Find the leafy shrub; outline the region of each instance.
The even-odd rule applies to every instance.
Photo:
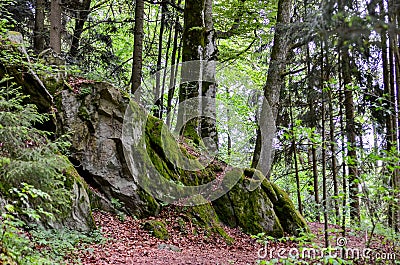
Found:
[[[39,113],[34,105],[24,103],[27,99],[13,83],[11,78],[4,77],[0,82],[0,208],[2,212],[0,230],[0,263],[11,264],[54,264],[38,253],[22,228],[26,228],[27,224],[44,223],[56,214],[60,217],[60,213],[69,213],[71,205],[71,192],[64,187],[67,183],[63,171],[66,167],[66,162],[60,155],[60,151],[68,147],[68,143],[62,140],[49,140],[50,133],[39,129],[38,126],[49,120],[49,115]]]

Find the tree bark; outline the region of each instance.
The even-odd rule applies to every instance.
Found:
[[[163,38],[165,25],[165,21],[166,7],[164,1],[161,4],[161,17],[159,34],[158,43],[158,48],[156,76],[156,84],[153,91],[155,100],[155,105],[154,116],[159,117],[157,118],[162,118],[163,106],[162,101],[163,95],[161,94],[160,96],[161,76],[161,68],[163,49]]]
[[[180,50],[178,46],[179,26],[179,17],[177,13],[176,16],[174,26],[174,38],[172,51],[171,60],[171,71],[169,89],[168,93],[167,106],[167,119],[166,124],[170,129],[172,113],[169,112],[172,110],[172,102],[174,95],[175,91],[176,79],[176,68],[178,64],[179,58],[179,56],[176,56],[178,49]],[[182,0],[178,0],[178,5],[180,5],[181,1]]]
[[[216,82],[202,81],[202,104],[201,129],[201,137],[204,139],[209,138],[209,143],[215,152],[218,148],[218,137],[216,125],[216,103],[215,99],[216,95]],[[208,61],[208,67],[204,69],[204,75],[207,80],[215,80],[217,55],[218,51],[215,39],[215,34],[212,17],[212,0],[205,0],[205,8],[204,12],[205,20],[205,49],[203,55],[204,60]]]
[[[194,143],[200,143],[200,136],[210,144],[214,148],[218,148],[217,134],[215,116],[215,96],[216,92],[215,77],[215,62],[217,54],[212,19],[212,0],[189,0],[185,2],[182,58],[182,63],[202,60],[203,62],[195,65],[191,64],[189,68],[199,68],[197,69],[186,69],[186,66],[182,67],[182,81],[187,83],[180,85],[179,98],[180,104],[190,99],[190,105],[182,104],[178,111],[177,129],[181,135],[194,140]],[[196,79],[200,81],[187,82],[189,74],[191,80]]]
[[[61,22],[62,9],[60,4],[60,0],[51,0],[50,22],[50,47],[55,53],[60,54],[61,52],[61,31],[62,27]]]
[[[35,15],[34,37],[34,49],[36,53],[39,53],[43,51],[45,47],[45,34],[44,30],[45,10],[45,0],[36,0]]]
[[[141,85],[142,71],[142,64],[143,42],[143,38],[144,34],[143,30],[144,18],[144,0],[136,0],[135,13],[134,39],[133,60],[132,66],[131,87],[131,93],[134,94]]]
[[[283,73],[286,67],[287,54],[289,50],[289,35],[286,27],[290,22],[292,6],[293,5],[292,0],[279,0],[278,6],[276,30],[274,34],[274,42],[271,53],[270,59],[270,63],[266,82],[264,86],[264,91],[265,103],[270,106],[262,106],[261,114],[269,113],[265,108],[270,108],[272,117],[260,116],[260,126],[265,128],[271,123],[275,123],[277,117],[280,91],[284,83]],[[272,150],[272,136],[271,139],[257,139],[256,144],[258,141],[262,144],[261,148],[255,148],[253,155],[253,165],[258,165],[257,167],[264,175],[268,175],[268,173],[272,159],[272,152],[267,152]],[[263,137],[261,132],[257,137]],[[255,159],[259,157],[258,161]]]
[[[360,204],[358,194],[358,184],[359,180],[358,175],[356,134],[355,121],[355,116],[353,95],[352,88],[352,76],[349,49],[346,43],[346,37],[340,37],[339,45],[341,57],[341,67],[343,79],[344,99],[344,103],[346,123],[347,148],[348,150],[347,155],[348,159],[349,179],[350,216],[351,220],[360,223]],[[344,13],[345,7],[347,0],[341,0],[339,4],[339,12]],[[342,27],[344,33],[347,27],[346,22],[342,21]]]
[[[84,26],[89,14],[90,14],[90,10],[91,0],[84,0],[78,8],[80,10],[76,10],[76,14],[74,32],[72,37],[72,41],[69,53],[70,56],[75,58],[78,54],[79,49],[79,45]]]

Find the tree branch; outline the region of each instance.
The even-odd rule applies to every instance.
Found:
[[[228,31],[216,31],[215,34],[217,38],[222,39],[227,39],[231,37],[235,34],[235,31],[239,28],[240,22],[244,12],[244,8],[243,5],[246,0],[240,0],[239,9],[236,17],[231,27]]]

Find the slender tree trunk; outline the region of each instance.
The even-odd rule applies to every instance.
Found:
[[[164,67],[162,80],[161,89],[160,105],[161,109],[161,117],[160,117],[161,119],[164,113],[164,110],[166,110],[168,109],[164,107],[164,97],[165,89],[167,74],[167,70],[169,59],[169,55],[170,51],[171,41],[173,29],[173,25],[172,24],[169,28],[169,32],[168,37],[166,49],[166,54]]]
[[[325,114],[325,94],[324,90],[325,90],[324,86],[325,80],[324,57],[323,40],[321,43],[321,81],[320,79],[321,85],[321,90],[322,92],[321,97],[322,107],[321,105],[322,110],[321,114],[322,118],[321,122],[322,124],[322,130],[321,134],[322,138],[322,147],[321,145],[322,153],[322,176],[323,198],[322,203],[323,207],[324,225],[324,239],[326,249],[329,245],[328,232],[328,224],[329,220],[328,220],[327,197],[327,188],[326,165],[326,138],[325,119],[326,121]]]
[[[289,35],[287,27],[290,23],[292,8],[293,4],[292,0],[278,0],[277,23],[274,38],[274,42],[271,53],[267,79],[264,88],[264,93],[265,101],[269,106],[262,105],[261,109],[260,126],[261,127],[260,131],[275,123],[277,117],[280,91],[284,83],[284,78],[282,74],[286,68],[287,54],[289,50]],[[256,137],[260,138],[267,137],[268,139],[255,140],[257,144],[258,140],[261,144],[261,148],[255,148],[253,155],[253,165],[258,165],[258,169],[265,175],[268,174],[272,158],[272,135],[263,135],[261,133]],[[271,114],[266,110],[270,107]],[[259,157],[258,162],[254,159]],[[266,134],[273,134],[271,132]]]
[[[391,115],[389,115],[390,123],[390,131],[388,130],[390,134],[391,146],[391,155],[397,155],[396,153],[398,149],[397,143],[398,139],[397,117],[398,111],[396,103],[396,97],[399,97],[396,94],[396,87],[398,86],[396,72],[396,50],[398,51],[397,35],[395,31],[396,27],[396,9],[395,4],[393,0],[389,0],[389,29],[389,70],[389,106]],[[392,210],[392,226],[397,232],[399,228],[398,219],[398,215],[399,211],[397,203],[393,203]],[[394,199],[398,197],[398,192],[396,192],[398,179],[398,170],[394,169],[392,173],[391,180],[391,184],[393,191],[392,195]]]
[[[160,87],[161,81],[160,83],[161,68],[163,49],[163,39],[165,24],[165,19],[166,9],[164,1],[163,1],[161,5],[161,18],[159,35],[158,42],[158,48],[156,76],[156,84],[153,91],[156,104],[155,103],[156,108],[153,115],[159,118],[162,118],[163,107],[162,104],[162,93],[160,96]]]
[[[167,124],[170,129],[171,123],[172,113],[170,113],[172,109],[172,101],[174,97],[175,92],[176,78],[176,68],[178,65],[179,55],[177,58],[176,54],[178,50],[179,23],[179,15],[175,13],[174,34],[174,42],[172,46],[171,65],[171,73],[169,86],[167,104]],[[178,1],[178,7],[181,3],[181,0]]]
[[[34,37],[34,49],[36,53],[39,53],[43,51],[45,47],[45,34],[44,30],[45,10],[45,0],[36,0],[35,15]]]
[[[62,8],[61,10],[60,0],[51,0],[50,21],[50,47],[55,53],[60,54],[61,52],[61,31],[62,27],[61,22]]]
[[[195,81],[189,82],[197,73],[197,81],[200,77],[200,69],[194,72],[195,69],[187,69],[186,64],[184,64],[182,68],[182,83],[179,90],[179,98],[180,108],[178,109],[178,113],[176,129],[180,135],[192,140],[196,144],[200,144],[201,141],[199,135],[199,118],[201,111],[199,96],[200,94],[200,83]],[[198,61],[202,59],[205,38],[204,11],[205,0],[185,0],[184,19],[184,27],[182,39],[182,62]],[[190,100],[190,104],[183,103],[188,100]],[[190,65],[189,67],[193,68],[198,66]]]
[[[346,126],[347,146],[348,150],[347,154],[349,163],[348,162],[349,174],[349,185],[350,191],[349,195],[350,203],[350,217],[352,221],[359,223],[360,219],[360,206],[358,194],[358,174],[356,136],[355,123],[354,104],[352,88],[352,81],[351,66],[349,50],[344,37],[341,37],[339,42],[341,58],[341,66],[343,77],[344,98],[344,102],[346,122]],[[339,12],[344,12],[346,0],[341,0],[339,4]],[[343,20],[342,25],[344,33],[347,26]]]
[[[290,114],[290,118],[292,125],[292,143],[293,157],[295,169],[296,188],[297,194],[298,207],[300,214],[303,214],[302,204],[301,195],[300,179],[299,172],[297,157],[296,134],[295,136],[294,129],[295,123],[293,117],[292,101],[291,96],[290,97],[291,92],[289,92],[289,100],[290,104],[289,108]]]
[[[133,60],[132,67],[131,88],[131,92],[133,95],[141,85],[142,71],[142,64],[143,42],[143,38],[144,34],[143,32],[144,10],[144,0],[136,0],[135,13],[134,39]]]
[[[345,237],[346,235],[346,231],[347,201],[347,179],[346,168],[347,168],[345,155],[346,157],[346,151],[345,142],[343,139],[341,142],[342,164],[342,188],[343,192],[342,209],[342,236]],[[340,126],[340,130],[342,135],[346,134],[345,133],[344,116],[344,106],[343,108],[344,100],[344,93],[343,89],[340,89],[339,94],[339,106]],[[338,71],[339,79],[339,87],[341,88],[343,87],[342,68],[340,52],[339,53],[339,73]]]
[[[330,141],[331,160],[332,166],[332,176],[334,192],[333,192],[335,199],[334,198],[335,216],[335,220],[336,224],[338,224],[340,219],[340,213],[338,197],[339,193],[338,190],[337,169],[336,148],[335,130],[334,119],[332,96],[332,92],[330,89],[328,93],[329,109],[329,119]]]
[[[172,109],[172,101],[175,93],[176,77],[176,68],[178,64],[179,56],[177,58],[176,55],[178,48],[179,25],[179,16],[177,13],[176,16],[174,26],[174,38],[172,51],[171,60],[171,68],[170,81],[168,94],[167,103],[167,112],[168,114],[166,123],[170,129],[171,123],[172,113],[170,113]],[[180,5],[181,1],[181,0],[178,1],[178,6]]]
[[[84,0],[78,8],[80,9],[76,11],[76,13],[74,32],[72,37],[72,41],[69,53],[70,56],[75,58],[78,54],[79,48],[80,39],[83,32],[84,25],[90,13],[90,10],[91,0]]]
[[[342,47],[342,63],[344,87],[344,102],[346,122],[346,132],[348,145],[347,146],[348,150],[347,154],[349,163],[348,162],[349,174],[349,185],[350,191],[349,195],[350,203],[350,216],[353,221],[358,222],[360,221],[360,213],[358,191],[358,176],[356,142],[355,122],[354,115],[354,108],[353,93],[350,86],[352,81],[350,70],[350,59],[347,47]]]
[[[391,91],[391,80],[392,76],[390,73],[390,62],[388,62],[392,59],[388,57],[388,51],[390,55],[390,52],[387,45],[388,41],[387,31],[384,29],[381,33],[381,41],[382,57],[383,79],[384,93],[387,97],[386,102],[387,100],[387,106],[389,106],[389,110],[392,105],[391,100],[392,100]],[[392,147],[393,139],[392,135],[393,131],[393,126],[391,114],[387,112],[385,121],[386,123],[386,151],[390,154]],[[393,219],[393,205],[389,203],[388,212],[388,225],[392,228],[394,224]],[[379,4],[381,15],[381,19],[385,22],[386,12],[384,5],[384,0],[382,0]],[[391,186],[393,186],[393,178],[391,177],[389,181]]]
[[[315,204],[316,204],[318,208],[320,204],[319,195],[318,176],[317,158],[315,145],[316,144],[312,143],[312,160],[313,176],[313,180],[314,196]],[[316,214],[316,218],[317,222],[320,222],[321,220],[319,211],[317,211]]]

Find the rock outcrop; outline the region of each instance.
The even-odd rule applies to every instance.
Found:
[[[128,98],[122,96],[122,93],[112,86],[106,83],[86,81],[81,83],[79,88],[64,88],[56,99],[59,111],[59,123],[64,133],[70,133],[72,143],[71,158],[80,173],[90,185],[99,190],[108,200],[117,199],[124,204],[127,213],[140,217],[155,215],[160,211],[160,203],[151,196],[138,185],[136,176],[132,176],[123,152],[123,145],[121,139],[123,118],[128,102]],[[285,232],[296,235],[300,229],[307,229],[306,223],[297,211],[285,192],[266,180],[257,188],[251,191],[247,188],[261,172],[253,170],[244,170],[237,183],[227,194],[214,201],[211,208],[216,213],[217,219],[230,226],[238,226],[248,233],[256,234],[262,232],[277,237],[282,236]],[[146,152],[150,159],[137,158],[141,161],[129,161],[137,164],[135,167],[140,167],[139,174],[149,174],[146,170],[146,164],[151,163],[154,167],[166,180],[178,182],[186,186],[203,184],[214,180],[216,176],[224,171],[226,166],[223,162],[215,160],[205,168],[194,172],[181,169],[171,162],[168,157],[175,157],[174,148],[185,154],[189,158],[193,158],[193,153],[187,145],[176,143],[169,133],[161,140],[163,122],[152,116],[147,119],[145,138]],[[166,152],[165,147],[171,149]]]

